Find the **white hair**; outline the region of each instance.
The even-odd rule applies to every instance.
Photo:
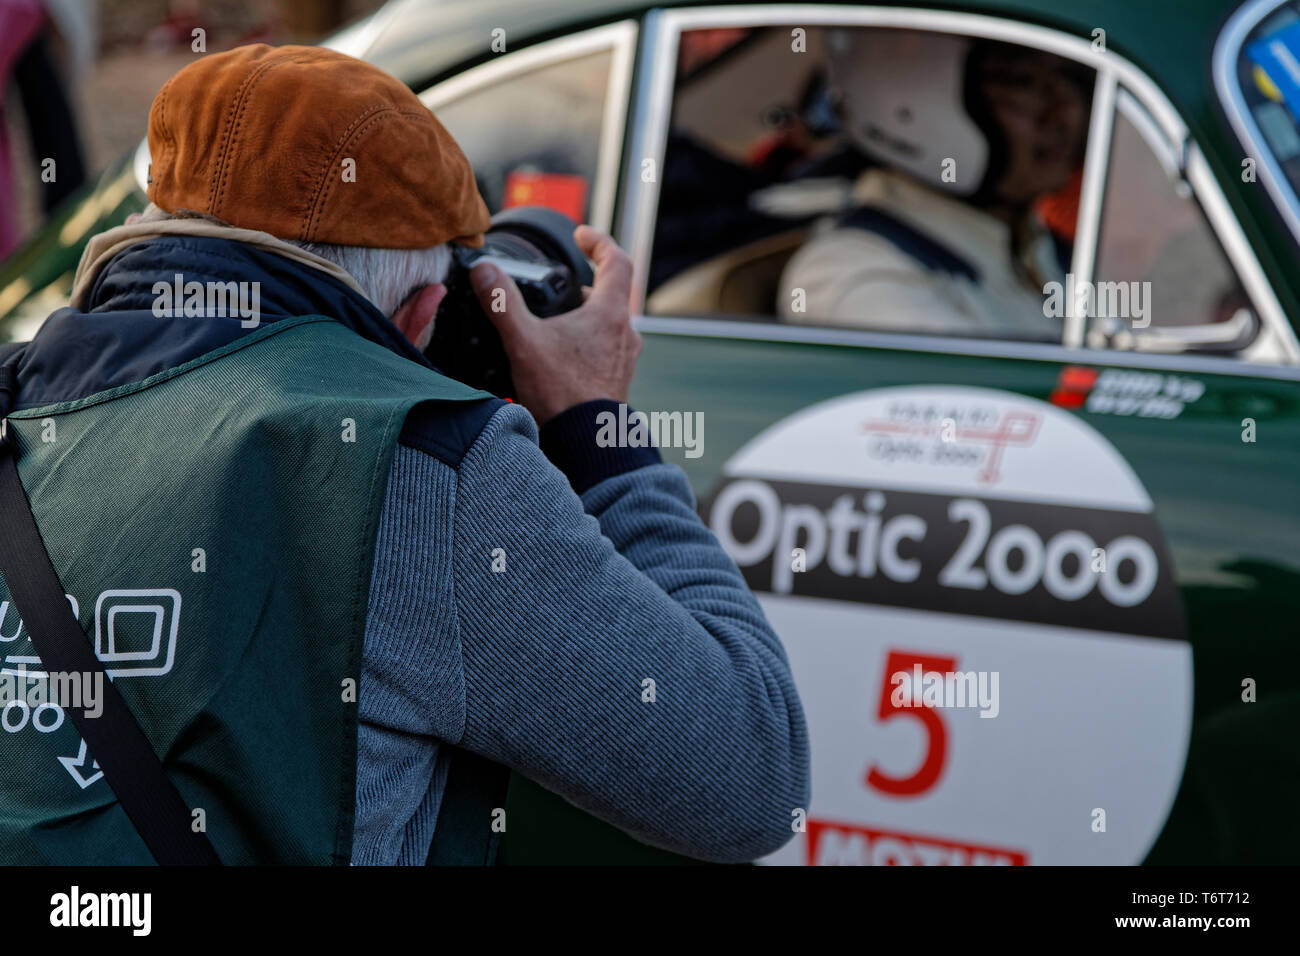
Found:
[[[352,276],[368,298],[385,317],[391,317],[411,293],[427,285],[444,281],[451,266],[451,249],[445,244],[423,249],[391,249],[329,244],[294,240],[283,240],[339,266]],[[221,225],[230,225],[212,216],[187,210],[170,213],[150,202],[136,220],[145,222],[172,219],[199,218]]]
[[[290,240],[291,244],[340,266],[356,280],[369,300],[387,317],[391,317],[411,293],[424,286],[445,280],[451,264],[451,250],[446,244],[423,249],[391,249],[338,245]]]

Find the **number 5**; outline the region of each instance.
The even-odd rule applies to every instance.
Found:
[[[946,728],[935,709],[920,703],[921,687],[912,687],[911,706],[896,706],[892,701],[892,692],[896,684],[893,678],[901,672],[911,678],[914,665],[919,664],[923,673],[934,671],[945,673],[956,671],[956,657],[934,657],[907,652],[891,651],[888,655],[876,718],[883,722],[899,717],[909,717],[920,721],[926,732],[928,742],[924,760],[914,774],[904,777],[891,777],[872,764],[865,778],[867,785],[887,794],[895,796],[918,796],[936,784],[944,766],[947,740]]]

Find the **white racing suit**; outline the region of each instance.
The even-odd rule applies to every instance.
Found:
[[[778,308],[788,323],[914,333],[1059,340],[1061,319],[1045,316],[1046,282],[1065,280],[1051,235],[1037,222],[1018,255],[1012,247],[1011,229],[1006,223],[966,203],[922,185],[897,172],[874,167],[860,176],[852,189],[853,210],[846,216],[825,220],[790,261],[782,274]]]

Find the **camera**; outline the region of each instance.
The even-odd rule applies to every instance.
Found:
[[[571,236],[577,225],[565,215],[546,207],[520,206],[495,214],[480,249],[452,245],[452,264],[445,282],[448,291],[438,309],[432,337],[425,353],[435,367],[462,382],[508,399],[515,396],[507,358],[498,333],[483,311],[469,280],[469,270],[479,262],[490,261],[514,280],[531,312],[538,317],[551,317],[582,305],[582,287],[593,283],[593,271]]]

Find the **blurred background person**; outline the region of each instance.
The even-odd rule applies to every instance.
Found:
[[[140,144],[152,96],[165,79],[198,57],[246,43],[315,42],[383,5],[383,0],[0,0],[0,189],[0,263],[13,254],[65,200]],[[42,177],[46,159],[54,159],[53,176]]]
[[[17,190],[21,184],[37,193],[42,211],[48,215],[85,181],[85,166],[69,90],[78,72],[74,66],[85,62],[93,45],[93,12],[88,2],[73,0],[0,0],[0,83],[6,94],[0,101],[0,261],[7,257],[22,238]],[[21,102],[34,161],[29,169],[17,167],[3,110],[11,88]]]

